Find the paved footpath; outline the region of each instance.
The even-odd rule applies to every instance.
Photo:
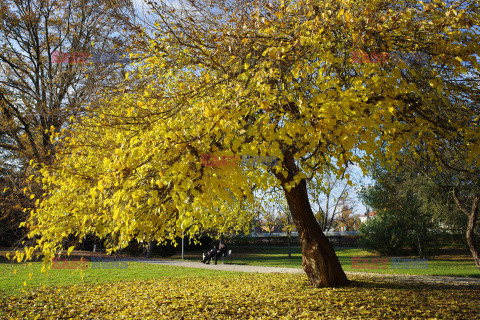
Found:
[[[480,278],[464,277],[429,276],[425,275],[388,274],[378,273],[353,272],[346,272],[347,276],[354,275],[369,278],[373,280],[409,283],[426,283],[436,285],[472,286],[480,288]],[[212,264],[204,264],[200,262],[172,260],[139,259],[138,262],[168,265],[175,266],[193,268],[200,268],[227,271],[262,273],[304,273],[303,269],[299,268],[291,268],[271,267],[247,265],[229,264],[221,264],[216,265]]]

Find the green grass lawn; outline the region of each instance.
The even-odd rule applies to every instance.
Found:
[[[428,259],[426,268],[422,268],[418,265],[411,268],[397,268],[398,264],[392,264],[392,257],[383,257],[359,248],[335,248],[336,253],[344,270],[347,271],[353,271],[398,274],[434,275],[451,276],[465,276],[480,277],[480,273],[468,251],[458,251],[453,253],[441,254],[433,259]],[[227,263],[280,267],[284,267],[301,268],[302,262],[301,250],[298,246],[291,249],[292,257],[288,259],[288,249],[275,247],[232,247],[232,257]],[[367,258],[370,263],[372,258],[387,258],[388,262],[384,267],[371,265],[367,268],[352,268],[352,257],[362,257]],[[202,257],[202,251],[189,252],[183,257],[187,260],[200,261]],[[178,253],[171,258],[178,259],[182,258]],[[418,257],[400,257],[407,259],[415,259]]]
[[[47,274],[40,271],[42,266],[42,262],[16,263],[11,263],[3,259],[0,263],[0,295],[6,295],[15,294],[35,288],[46,286],[76,285],[84,283],[98,283],[159,278],[197,276],[222,276],[232,273],[201,269],[180,268],[169,266],[161,266],[129,261],[126,269],[113,268],[109,269],[92,269],[90,264],[87,269],[82,270],[64,269],[51,269]],[[467,276],[480,277],[480,272],[476,267],[471,257],[465,252],[441,255],[434,260],[427,260],[427,268],[393,269],[391,261],[386,264],[385,268],[376,267],[364,269],[352,269],[352,257],[363,257],[368,259],[381,257],[372,253],[359,248],[336,248],[337,255],[345,271],[354,271],[384,273],[459,276]],[[266,247],[232,247],[233,254],[228,263],[238,264],[283,267],[301,268],[302,260],[300,248],[292,248],[292,257],[288,258],[288,248]],[[186,252],[185,260],[200,261],[202,252],[198,251],[195,252]],[[172,259],[179,259],[180,255],[176,254]]]
[[[157,265],[128,261],[128,268],[122,269],[117,268],[111,269],[92,269],[89,263],[87,269],[51,269],[46,272],[41,272],[42,266],[42,262],[15,263],[0,262],[0,296],[15,295],[41,287],[52,287],[68,285],[93,284],[111,282],[178,277],[203,276],[214,277],[225,276],[231,274],[231,272],[221,272],[213,270],[185,268],[163,265]]]

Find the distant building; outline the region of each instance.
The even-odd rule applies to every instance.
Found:
[[[369,212],[363,215],[359,215],[357,216],[360,220],[361,223],[364,223],[371,219],[374,219],[376,216],[377,215],[375,210],[370,212]]]
[[[252,234],[269,234],[273,236],[275,235],[277,236],[281,234],[287,234],[285,231],[285,226],[283,222],[278,220],[273,223],[268,223],[263,219],[257,219],[259,220],[255,220],[254,224],[252,227]],[[292,232],[297,230],[294,226]]]

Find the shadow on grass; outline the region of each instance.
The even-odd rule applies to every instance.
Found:
[[[443,289],[456,290],[460,291],[465,290],[480,289],[480,285],[459,285],[439,284],[435,284],[424,282],[416,282],[410,281],[408,282],[390,281],[383,280],[371,278],[363,278],[357,277],[354,279],[350,279],[351,283],[347,287],[351,287],[367,289],[386,289],[390,290],[394,289],[399,290],[415,290],[419,291],[432,290],[441,290]]]

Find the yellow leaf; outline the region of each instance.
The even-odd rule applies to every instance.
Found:
[[[345,19],[346,21],[350,21],[351,20],[351,16],[349,12],[345,12]]]
[[[149,198],[147,202],[149,206],[153,206],[155,202],[154,198]]]

